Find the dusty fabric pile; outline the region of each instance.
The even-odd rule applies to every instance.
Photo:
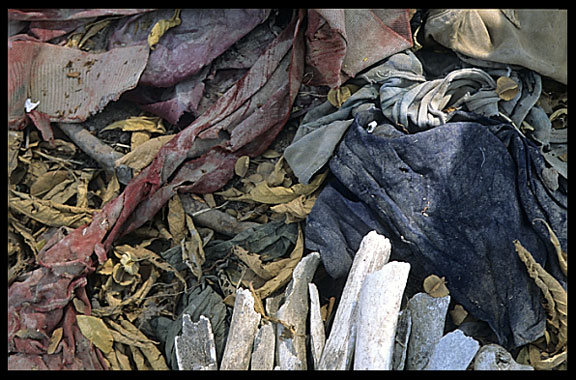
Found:
[[[517,19],[499,24],[482,18],[487,14],[508,17],[515,12],[472,11],[433,11],[423,29],[450,48],[488,61],[423,50],[415,54],[409,50],[394,55],[348,82],[357,90],[338,107],[328,101],[309,112],[303,120],[292,143],[285,151],[286,159],[300,180],[306,183],[327,164],[334,177],[322,191],[307,219],[306,248],[319,251],[325,267],[334,278],[345,278],[362,237],[372,229],[392,239],[393,257],[410,262],[417,278],[433,273],[445,277],[454,299],[481,320],[488,322],[502,344],[511,348],[533,341],[544,334],[546,316],[540,302],[540,295],[515,252],[513,241],[518,239],[565,288],[567,279],[559,268],[558,258],[545,223],[549,224],[558,236],[562,250],[567,251],[567,194],[566,129],[556,130],[537,102],[542,93],[541,73],[562,81],[566,73],[562,34],[556,39],[555,30],[564,28],[565,22],[536,32],[526,20],[540,18],[537,25],[566,16],[561,10],[547,13],[520,11]],[[552,40],[553,55],[538,54],[539,61],[530,58]],[[495,36],[492,46],[478,43],[476,37]],[[473,54],[468,52],[486,46],[493,54]],[[520,60],[500,59],[507,50]],[[510,34],[510,22],[522,24]],[[543,67],[539,62],[550,60],[550,66]],[[487,23],[483,26],[478,15]]]
[[[525,120],[529,120],[534,129],[532,133],[534,139],[540,142],[546,158],[556,172],[567,178],[567,165],[556,157],[566,152],[567,138],[564,131],[553,131],[548,117],[536,103],[542,91],[540,75],[527,70],[514,71],[503,68],[484,69],[476,67],[455,68],[440,78],[427,80],[424,74],[423,64],[415,54],[408,50],[391,56],[383,63],[356,77],[352,83],[361,87],[337,109],[328,101],[308,113],[299,128],[292,144],[285,151],[285,157],[300,180],[306,183],[327,161],[358,111],[378,107],[385,116],[397,126],[409,132],[415,132],[443,124],[450,120],[453,114],[452,110],[460,108],[486,116],[496,116],[501,112],[519,127]],[[515,86],[513,95],[507,98],[498,93],[502,89],[496,84],[499,77],[509,78]],[[470,66],[458,60],[454,67]],[[551,149],[550,143],[560,144]]]
[[[568,56],[567,41],[567,12],[563,10],[542,9],[538,10],[522,9],[490,9],[472,10],[439,9],[430,10],[424,32],[425,36],[467,57],[500,63],[518,65],[552,78],[567,85],[567,60]]]
[[[112,35],[109,53],[135,50],[144,52],[138,65],[132,65],[130,78],[139,78],[139,84],[131,95],[145,108],[173,122],[182,122],[182,115],[189,113],[196,118],[160,148],[153,161],[131,180],[119,196],[108,203],[92,218],[92,222],[73,230],[62,230],[58,238],[46,244],[38,255],[39,267],[11,284],[8,291],[8,339],[10,368],[104,368],[106,364],[101,352],[79,334],[75,316],[90,314],[90,305],[85,292],[87,277],[106,261],[108,252],[116,240],[150,220],[176,192],[211,192],[220,188],[234,175],[235,162],[239,156],[257,156],[266,150],[287,121],[302,81],[306,62],[320,75],[316,83],[333,85],[391,54],[411,46],[412,42],[407,10],[377,11],[299,11],[289,15],[281,30],[263,37],[256,54],[246,61],[239,59],[229,64],[242,71],[229,77],[224,93],[201,106],[198,100],[203,85],[198,82],[211,69],[206,66],[257,25],[265,21],[270,12],[262,10],[223,11],[213,10],[175,12],[169,17],[165,11],[131,10],[125,13],[112,11],[103,13],[77,12],[38,12],[10,11],[15,30],[22,30],[20,22],[38,17],[43,21],[73,20],[109,14],[137,14],[120,25]],[[80,104],[67,104],[67,95],[58,81],[54,82],[54,92],[45,94],[56,102],[50,109],[44,101],[38,103],[26,82],[36,84],[35,67],[21,69],[14,49],[9,55],[9,110],[14,110],[14,128],[23,128],[30,118],[47,139],[51,137],[50,121],[81,121],[133,86],[134,80],[116,91],[97,86],[100,80],[112,81],[114,76],[93,75],[101,57],[94,53],[82,53],[82,61],[68,63],[46,58],[39,62],[30,57],[32,64],[53,63],[74,86],[73,91],[93,91],[98,88],[96,102],[78,118],[66,118],[67,114],[80,111]],[[74,24],[47,23],[38,29],[28,29],[29,35],[12,36],[9,49],[18,48],[20,40],[36,44],[34,32],[40,33],[48,42],[52,25],[62,27],[55,35],[62,35],[74,28]],[[386,48],[368,56],[358,55],[372,47],[362,37],[367,27]],[[323,55],[340,57],[338,64],[317,57]],[[155,33],[158,24],[165,25],[160,38]],[[58,57],[58,48],[42,45]],[[116,63],[124,68],[130,61],[122,58]],[[30,102],[34,105],[23,114],[22,109]],[[315,21],[302,28],[306,17]],[[56,330],[62,339],[52,341]],[[191,43],[195,38],[202,40],[201,44]],[[206,43],[205,38],[210,38],[214,45]],[[221,61],[221,68],[231,68]],[[222,32],[215,34],[212,25]],[[381,41],[382,34],[391,37]],[[206,25],[197,31],[197,24]],[[116,66],[108,66],[115,73]]]
[[[375,116],[367,111],[358,115],[328,164],[335,178],[320,194],[308,218],[305,232],[307,248],[319,251],[325,267],[333,277],[346,276],[362,236],[372,229],[392,239],[393,257],[410,262],[420,276],[432,273],[445,277],[453,297],[474,315],[490,324],[503,345],[514,347],[533,341],[544,333],[545,315],[541,306],[539,292],[516,256],[513,243],[516,238],[531,252],[535,253],[535,259],[565,284],[566,279],[559,270],[555,251],[545,225],[535,219],[546,219],[558,235],[564,250],[567,243],[567,195],[561,191],[551,192],[545,185],[540,173],[545,163],[537,148],[508,124],[457,111],[452,122],[416,134],[404,134],[386,122],[381,123],[370,133],[365,129]]]

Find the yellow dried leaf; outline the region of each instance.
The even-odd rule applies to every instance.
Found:
[[[270,210],[275,213],[284,214],[287,216],[286,223],[290,223],[299,221],[305,219],[308,214],[310,213],[312,208],[315,203],[317,196],[312,195],[308,196],[302,195],[297,198],[289,202],[270,207]]]
[[[126,154],[121,158],[115,161],[115,166],[125,165],[131,168],[135,171],[135,175],[152,162],[163,145],[172,139],[175,135],[165,135],[153,138],[140,145],[129,153]]]
[[[168,367],[163,356],[156,346],[158,343],[152,340],[147,337],[131,323],[123,319],[121,319],[119,324],[111,320],[107,321],[111,328],[112,335],[114,335],[114,339],[129,346],[131,350],[133,358],[137,365],[138,369],[168,370]]]
[[[189,215],[186,215],[186,222],[190,235],[190,239],[182,243],[182,259],[188,266],[194,275],[200,280],[202,276],[202,266],[205,261],[205,254],[203,248],[203,242],[200,235],[196,229],[192,219]]]
[[[119,182],[115,173],[113,173],[109,182],[108,183],[104,192],[101,196],[101,207],[102,207],[111,200],[117,197],[120,191],[120,186]]]
[[[173,238],[174,243],[179,243],[185,238],[187,233],[186,226],[186,220],[185,218],[186,214],[178,194],[176,194],[168,201],[168,213],[167,215],[168,229]]]
[[[49,341],[49,345],[47,350],[47,354],[54,354],[61,340],[63,332],[63,327],[58,327],[60,328],[55,329],[52,334]]]
[[[338,88],[333,88],[329,90],[327,97],[329,102],[335,107],[340,108],[345,101],[355,92],[357,91],[359,87],[352,84],[348,84]]]
[[[278,273],[270,272],[261,261],[260,255],[253,253],[251,253],[242,247],[240,246],[234,246],[232,252],[245,264],[253,271],[256,275],[265,280],[269,280],[274,277]]]
[[[548,223],[543,219],[538,218],[533,221],[539,221],[545,224],[548,230],[550,235],[550,239],[555,248],[558,260],[559,260],[560,267],[564,275],[567,276],[567,254],[561,248],[560,243],[555,233]]]
[[[77,315],[77,322],[81,332],[88,340],[105,353],[109,353],[111,351],[114,340],[106,324],[99,318],[93,316],[83,315]]]
[[[271,173],[267,176],[266,181],[269,186],[273,187],[282,185],[287,174],[283,167],[284,157],[282,156],[276,163]]]
[[[246,174],[248,170],[250,162],[250,157],[246,155],[238,158],[237,162],[236,160],[234,171],[235,169],[235,174],[240,177],[244,177]]]
[[[181,21],[180,16],[180,9],[176,9],[174,14],[172,18],[168,20],[164,19],[157,22],[153,27],[151,31],[148,36],[148,44],[151,50],[154,50],[156,45],[159,41],[166,31],[176,26],[180,25]]]
[[[134,132],[143,131],[151,133],[165,133],[166,131],[161,118],[159,117],[137,116],[139,117],[130,117],[126,119],[115,122],[105,127],[102,131],[104,131],[116,129],[120,129],[125,132]]]
[[[454,324],[458,326],[463,322],[468,315],[468,313],[464,308],[462,305],[458,304],[456,305],[455,305],[453,310],[450,311],[450,315]]]
[[[55,203],[51,201],[43,200],[23,193],[17,192],[11,189],[11,192],[20,198],[13,197],[9,199],[9,207],[13,210],[25,215],[47,226],[56,227],[66,226],[75,228],[91,222],[93,213],[100,210],[77,207]]]
[[[512,100],[517,94],[519,90],[519,86],[515,81],[508,77],[504,76],[500,76],[497,80],[497,85],[496,92],[500,98],[505,101]]]
[[[439,277],[433,274],[427,277],[424,281],[423,286],[424,291],[431,296],[437,298],[444,297],[449,295],[449,291],[446,286],[446,282],[444,277]]]
[[[246,194],[241,193],[239,196],[227,196],[227,200],[252,201],[267,204],[275,204],[286,203],[291,201],[302,195],[308,195],[315,191],[322,183],[326,177],[327,172],[325,172],[315,176],[310,184],[296,184],[290,187],[286,187],[278,186],[272,187],[265,181],[259,183],[250,191]],[[222,192],[216,194],[226,196]]]
[[[281,156],[281,153],[271,149],[269,149],[262,153],[262,157],[264,158],[271,159],[277,158]]]
[[[290,281],[294,269],[303,256],[304,248],[304,240],[302,230],[300,226],[298,226],[298,237],[295,246],[287,260],[283,262],[280,270],[276,276],[268,281],[256,290],[256,294],[262,299],[264,299],[285,285]]]
[[[62,182],[68,178],[68,172],[64,170],[55,170],[53,171],[49,171],[39,176],[30,187],[30,195],[37,197],[41,197],[50,191],[53,187]]]
[[[136,149],[136,148],[149,140],[150,140],[151,136],[150,132],[144,131],[135,131],[133,132],[132,132],[130,145],[132,150]]]
[[[76,207],[81,207],[85,208],[88,207],[88,185],[92,178],[94,172],[86,171],[81,171],[80,179],[77,183],[77,188],[76,197],[77,195],[76,203]]]

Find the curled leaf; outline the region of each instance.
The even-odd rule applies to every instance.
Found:
[[[53,354],[56,350],[61,340],[63,333],[63,329],[64,328],[60,327],[56,329],[55,329],[52,334],[49,341],[49,345],[47,350],[47,354]]]
[[[345,101],[355,92],[357,91],[359,87],[351,84],[348,84],[341,87],[337,88],[330,89],[327,96],[329,102],[335,107],[340,108]]]
[[[538,263],[534,259],[528,250],[525,249],[517,239],[514,242],[515,249],[519,257],[526,267],[529,275],[535,282],[542,292],[545,300],[544,307],[548,315],[548,324],[557,330],[558,341],[555,350],[557,352],[567,345],[567,293],[557,280],[552,276]]]
[[[512,100],[517,94],[519,90],[518,84],[510,78],[505,76],[502,76],[497,79],[497,85],[496,92],[500,98],[505,101]]]
[[[246,174],[248,170],[250,162],[250,157],[248,156],[240,156],[236,162],[235,167],[235,174],[239,176],[240,177],[244,177]]]
[[[433,274],[427,277],[424,281],[423,286],[424,291],[431,296],[437,298],[443,297],[449,295],[449,291],[446,286],[446,282],[444,277],[439,277]]]
[[[151,50],[154,50],[156,45],[159,41],[166,31],[176,26],[180,25],[181,21],[180,16],[180,9],[177,9],[171,19],[167,20],[164,19],[157,22],[153,27],[151,31],[148,36],[148,44]]]

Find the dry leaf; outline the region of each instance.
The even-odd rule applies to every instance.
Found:
[[[278,260],[275,263],[282,261],[280,270],[277,275],[256,290],[256,294],[262,299],[264,299],[289,282],[292,276],[292,272],[302,257],[304,250],[304,240],[302,230],[300,226],[298,226],[298,236],[296,244],[289,257],[290,258]]]
[[[463,322],[468,315],[468,313],[464,308],[462,305],[458,304],[454,306],[453,310],[450,311],[450,315],[454,324],[458,326]]]
[[[99,318],[93,316],[83,315],[77,315],[77,322],[81,332],[88,340],[105,353],[109,353],[112,349],[114,339],[105,323]]]
[[[306,218],[306,216],[310,213],[312,208],[315,203],[317,196],[312,194],[308,196],[302,195],[295,199],[289,202],[270,207],[270,210],[275,213],[282,214],[286,214],[286,223],[298,222]]]
[[[126,119],[115,122],[105,127],[102,131],[106,131],[116,129],[120,129],[125,132],[136,132],[143,131],[151,133],[166,133],[165,127],[163,125],[162,119],[159,117],[137,116],[139,117],[130,117]]]
[[[161,353],[156,346],[158,343],[148,338],[131,323],[123,319],[121,319],[119,324],[111,320],[106,320],[111,329],[110,331],[113,336],[115,341],[128,345],[132,354],[132,358],[139,369],[169,370],[165,360]]]
[[[235,170],[235,174],[242,178],[243,177],[245,176],[248,170],[250,162],[250,157],[246,155],[238,158],[236,162],[234,170]]]
[[[150,140],[151,136],[150,132],[144,131],[134,131],[136,132],[132,132],[130,145],[131,149],[132,150],[136,149],[139,146]]]
[[[284,157],[282,156],[275,164],[273,169],[267,177],[266,182],[268,186],[273,187],[282,185],[286,176],[286,172],[283,167]]]
[[[51,336],[49,341],[49,345],[47,350],[47,354],[51,354],[55,353],[58,346],[61,340],[63,332],[63,328],[59,327],[54,330]]]
[[[444,277],[439,277],[433,274],[427,277],[424,281],[423,286],[424,291],[431,296],[437,298],[444,297],[449,295],[449,291],[446,286],[446,282]]]
[[[163,19],[157,22],[153,27],[151,31],[148,36],[148,44],[151,50],[154,50],[156,45],[167,30],[176,26],[180,25],[181,21],[180,16],[180,9],[176,9],[174,14],[172,18],[168,20]]]
[[[526,267],[529,275],[535,282],[542,292],[545,300],[544,307],[548,316],[547,323],[557,331],[557,335],[558,341],[553,352],[559,352],[565,348],[567,344],[567,293],[556,279],[543,269],[541,265],[536,262],[530,253],[521,244],[518,240],[514,240],[514,244],[517,254]]]
[[[539,221],[545,224],[548,230],[550,235],[550,239],[555,248],[558,260],[559,260],[560,267],[564,275],[567,276],[567,256],[566,252],[562,251],[559,240],[558,240],[557,236],[552,229],[548,223],[543,219],[538,218],[533,221]]]
[[[235,196],[239,191],[235,189],[231,194],[230,188],[227,192],[218,192],[217,194],[222,196],[229,200],[242,201],[253,201],[258,203],[271,204],[275,204],[286,203],[291,201],[302,195],[308,195],[315,191],[322,183],[326,177],[327,172],[324,172],[315,176],[310,184],[296,184],[290,187],[281,187],[283,186],[270,187],[266,181],[263,181],[257,184],[251,191],[246,194],[241,193],[239,196]]]
[[[104,192],[101,196],[101,207],[102,207],[111,200],[115,198],[119,195],[120,190],[120,186],[119,182],[115,173],[113,173],[109,182],[108,183]]]
[[[497,80],[497,85],[496,92],[500,98],[505,101],[512,100],[517,94],[519,90],[519,86],[515,81],[508,77],[504,76],[500,76]]]
[[[174,137],[174,135],[165,135],[153,138],[140,145],[129,153],[126,154],[121,158],[115,161],[115,166],[125,165],[131,168],[135,171],[135,175],[151,163],[162,146]]]
[[[192,219],[189,215],[185,215],[187,225],[190,235],[190,239],[182,242],[181,244],[182,250],[182,259],[188,266],[193,274],[200,280],[202,276],[202,266],[205,261],[205,254],[203,248],[203,241],[194,224]]]
[[[88,187],[89,183],[93,177],[94,171],[89,171],[85,170],[82,171],[80,177],[78,182],[77,180],[77,188],[76,197],[77,195],[76,203],[76,207],[88,208]]]
[[[26,194],[11,190],[11,192],[20,198],[13,197],[9,199],[9,207],[14,210],[31,218],[45,225],[53,227],[58,227],[65,226],[75,228],[91,222],[93,213],[100,210],[65,205],[43,200]]]
[[[50,191],[53,187],[67,179],[69,175],[66,170],[56,170],[52,171],[49,171],[39,176],[30,187],[29,191],[30,195],[41,198],[44,198],[44,195]]]
[[[174,243],[180,243],[185,237],[187,233],[186,226],[185,211],[182,205],[182,203],[178,194],[176,194],[168,201],[168,213],[167,215],[168,229],[173,239]]]
[[[327,96],[329,102],[335,107],[340,108],[345,101],[355,92],[360,88],[354,84],[348,84],[341,87],[337,88],[330,89]]]

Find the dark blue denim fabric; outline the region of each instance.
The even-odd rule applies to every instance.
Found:
[[[541,177],[545,162],[537,146],[519,133],[511,124],[463,112],[457,111],[451,122],[419,133],[405,135],[388,124],[381,124],[370,134],[366,129],[368,115],[359,114],[338,147],[329,164],[334,177],[322,191],[308,217],[305,230],[306,248],[320,252],[325,267],[331,276],[337,278],[346,275],[363,235],[374,229],[392,241],[392,259],[411,262],[413,274],[420,278],[431,273],[445,277],[452,297],[474,316],[489,323],[502,345],[508,348],[516,347],[536,339],[544,333],[546,315],[541,305],[540,293],[515,252],[513,241],[517,238],[536,260],[565,285],[567,280],[560,271],[554,248],[545,225],[533,220],[540,218],[546,220],[557,234],[563,249],[567,249],[567,192],[563,186],[553,192],[545,186]]]

